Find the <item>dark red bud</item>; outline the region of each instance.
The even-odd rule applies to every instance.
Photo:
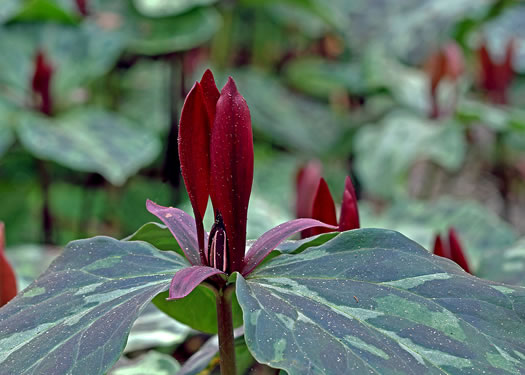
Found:
[[[360,228],[359,214],[358,209],[356,193],[351,180],[348,175],[345,180],[345,190],[343,194],[343,197],[339,222],[339,231],[343,231]]]
[[[312,212],[312,218],[320,221],[324,223],[332,225],[337,226],[337,221],[335,205],[327,184],[325,180],[321,177],[318,187],[314,200]],[[333,232],[333,230],[327,228],[317,227],[310,230],[310,235],[315,235],[323,233]]]
[[[4,224],[0,222],[0,308],[7,303],[16,296],[17,292],[17,288],[16,279],[14,272],[7,260],[4,253],[5,243],[5,235]]]
[[[315,160],[309,162],[300,168],[296,177],[296,218],[308,218],[312,217],[312,211],[315,195],[321,178],[322,170],[322,166],[320,162]]]
[[[252,131],[250,113],[245,100],[239,93],[231,76],[222,90],[216,106],[216,111],[210,144],[210,193],[215,212],[219,212],[223,215],[225,229],[228,234],[230,271],[240,271],[243,267],[246,242],[246,230],[248,206],[253,180],[253,170],[254,160]]]
[[[87,4],[87,0],[75,0],[76,5],[78,10],[81,15],[85,17],[89,15],[88,7]]]
[[[448,233],[449,239],[450,249],[451,255],[451,259],[455,262],[467,272],[470,273],[470,270],[460,242],[457,234],[454,228],[450,228]]]
[[[450,251],[449,247],[444,244],[440,235],[438,235],[440,234],[436,235],[433,250],[433,254],[439,256],[444,257],[450,259]]]
[[[53,69],[50,63],[47,59],[43,51],[38,51],[34,63],[34,69],[32,81],[32,90],[37,101],[36,105],[41,112],[49,116],[52,115],[51,79],[53,74]]]

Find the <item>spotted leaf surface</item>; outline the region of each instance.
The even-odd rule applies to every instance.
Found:
[[[57,258],[43,275],[0,310],[0,375],[61,374],[105,374],[117,360],[124,349],[131,326],[140,313],[155,295],[167,289],[174,273],[178,270],[189,265],[180,255],[170,252],[160,252],[152,246],[143,242],[120,241],[107,237],[96,237],[91,239],[75,241],[69,244],[62,255]]]
[[[525,289],[482,280],[469,275],[452,262],[429,253],[414,242],[396,232],[376,229],[362,229],[342,233],[321,246],[309,248],[296,255],[280,255],[257,269],[245,279],[237,277],[237,296],[244,313],[246,343],[257,360],[293,374],[516,374],[525,373]]]

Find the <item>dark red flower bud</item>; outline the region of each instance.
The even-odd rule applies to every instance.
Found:
[[[0,307],[8,303],[11,299],[15,297],[17,293],[17,289],[16,278],[13,270],[6,258],[4,253],[5,243],[5,235],[4,224],[0,221]]]
[[[322,166],[320,162],[315,160],[309,162],[300,168],[296,177],[296,218],[308,218],[312,217],[312,211],[315,195],[318,188],[322,172]]]
[[[457,234],[453,228],[450,228],[448,234],[448,238],[445,240],[442,239],[440,235],[436,235],[434,244],[433,253],[436,255],[447,258],[455,262],[467,272],[470,273],[469,267]]]
[[[51,80],[53,73],[53,68],[42,50],[38,52],[35,58],[34,67],[34,71],[32,81],[32,89],[36,102],[37,108],[43,113],[49,116],[52,114]]]
[[[440,111],[438,100],[438,88],[440,83],[443,79],[448,78],[454,82],[460,77],[464,70],[464,59],[463,54],[459,46],[453,42],[449,42],[442,47],[438,52],[430,56],[425,65],[425,70],[430,80],[430,86],[431,110],[430,117],[435,118],[439,117]]]
[[[464,269],[466,272],[470,273],[470,270],[460,242],[457,234],[454,228],[450,228],[448,232],[451,257],[451,259]]]
[[[231,76],[222,90],[216,106],[215,120],[213,125],[210,146],[210,190],[214,211],[222,214],[229,242],[229,251],[228,258],[230,262],[232,272],[241,270],[244,264],[244,257],[246,242],[246,231],[248,206],[253,180],[254,153],[250,113],[245,100],[239,93]]]
[[[75,0],[76,5],[78,10],[81,15],[85,17],[89,15],[87,0]]]
[[[228,241],[222,215],[218,212],[216,218],[209,235],[209,241],[207,257],[207,261],[209,266],[220,270],[224,272],[229,272],[228,267]]]
[[[489,98],[494,102],[498,104],[506,104],[507,100],[507,91],[512,82],[514,75],[513,65],[512,62],[514,55],[514,42],[511,38],[507,44],[504,58],[502,62],[498,63],[492,58],[488,49],[486,42],[483,42],[478,52],[480,63],[480,85],[486,92]]]
[[[312,212],[312,218],[331,225],[337,226],[336,208],[333,199],[326,182],[323,178],[321,178],[314,200]],[[333,232],[333,230],[326,228],[317,227],[313,228],[309,231],[310,235],[315,235],[323,233]]]
[[[341,207],[341,212],[339,220],[339,231],[343,231],[360,228],[359,214],[358,209],[357,203],[357,199],[354,187],[351,180],[348,175],[345,180],[345,190],[343,194],[342,206]]]

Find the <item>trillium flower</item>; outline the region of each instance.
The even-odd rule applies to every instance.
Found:
[[[424,67],[430,81],[430,89],[431,109],[430,118],[436,118],[440,116],[440,111],[438,99],[438,88],[441,82],[447,78],[455,84],[464,71],[464,57],[461,49],[455,42],[449,42],[442,47],[428,59]],[[457,85],[455,94],[457,97]],[[455,97],[453,101],[457,101]]]
[[[359,215],[357,203],[357,199],[354,187],[348,175],[345,180],[345,188],[343,196],[339,220],[337,220],[335,203],[325,180],[320,175],[320,168],[315,164],[309,164],[299,171],[297,181],[297,216],[301,215],[304,217],[309,217],[334,226],[340,232],[348,230],[360,228]],[[303,238],[334,231],[334,228],[322,227],[315,227],[302,232]],[[308,205],[309,209],[299,209],[300,204]],[[311,188],[317,178],[315,191]]]
[[[31,85],[32,90],[35,100],[35,106],[44,114],[50,116],[52,115],[51,79],[53,74],[53,68],[43,51],[39,50],[37,53],[34,62],[34,70]]]
[[[467,272],[471,274],[468,264],[466,256],[464,254],[462,246],[458,236],[454,228],[450,228],[448,232],[448,239],[444,237],[443,240],[440,235],[436,235],[434,244],[433,253],[436,255],[447,258],[455,262]]]
[[[507,44],[504,57],[501,62],[497,62],[490,54],[486,42],[483,42],[478,52],[480,63],[480,85],[486,92],[491,101],[497,104],[506,104],[507,100],[507,91],[512,82],[514,74],[513,65],[513,61],[515,50],[514,42],[511,38]]]
[[[203,281],[211,277],[215,283],[224,282],[229,274],[239,271],[244,277],[256,268],[276,246],[294,233],[314,227],[336,228],[331,225],[312,219],[297,219],[282,224],[270,230],[257,239],[246,254],[246,230],[248,205],[252,187],[254,158],[251,122],[248,106],[237,90],[235,83],[231,77],[219,93],[211,71],[207,70],[200,81],[195,83],[185,100],[181,115],[179,130],[179,154],[182,174],[193,210],[194,217],[177,208],[160,206],[148,200],[147,209],[164,223],[174,236],[192,267],[181,270],[175,274],[169,289],[169,299],[183,298]],[[215,222],[209,234],[204,230],[203,219],[210,196],[215,216]]]
[[[5,237],[4,224],[0,221],[0,307],[4,305],[17,295],[17,291],[16,278],[13,270],[6,258],[4,253],[5,243]]]

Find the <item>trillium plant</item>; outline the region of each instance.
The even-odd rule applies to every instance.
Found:
[[[298,200],[297,213],[304,217],[274,227],[254,241],[247,241],[248,205],[252,187],[254,156],[249,108],[230,77],[220,93],[210,71],[205,72],[200,82],[195,83],[184,102],[179,129],[179,152],[181,168],[194,215],[173,207],[163,207],[149,200],[145,206],[164,224],[148,223],[124,240],[100,237],[71,242],[45,273],[0,309],[0,375],[25,374],[107,374],[122,354],[133,323],[151,301],[165,313],[195,329],[218,334],[221,374],[237,373],[236,348],[244,346],[256,361],[291,374],[525,374],[525,289],[475,278],[446,257],[435,255],[399,233],[382,229],[360,228],[356,196],[349,177],[346,181],[339,219],[326,181],[309,179],[306,197]],[[205,229],[204,216],[210,199],[213,207],[214,225]],[[180,374],[196,373],[195,367],[183,365]],[[305,238],[296,241],[287,239],[300,231]],[[454,233],[447,246],[454,252]],[[236,327],[243,327],[243,333],[234,338]]]

